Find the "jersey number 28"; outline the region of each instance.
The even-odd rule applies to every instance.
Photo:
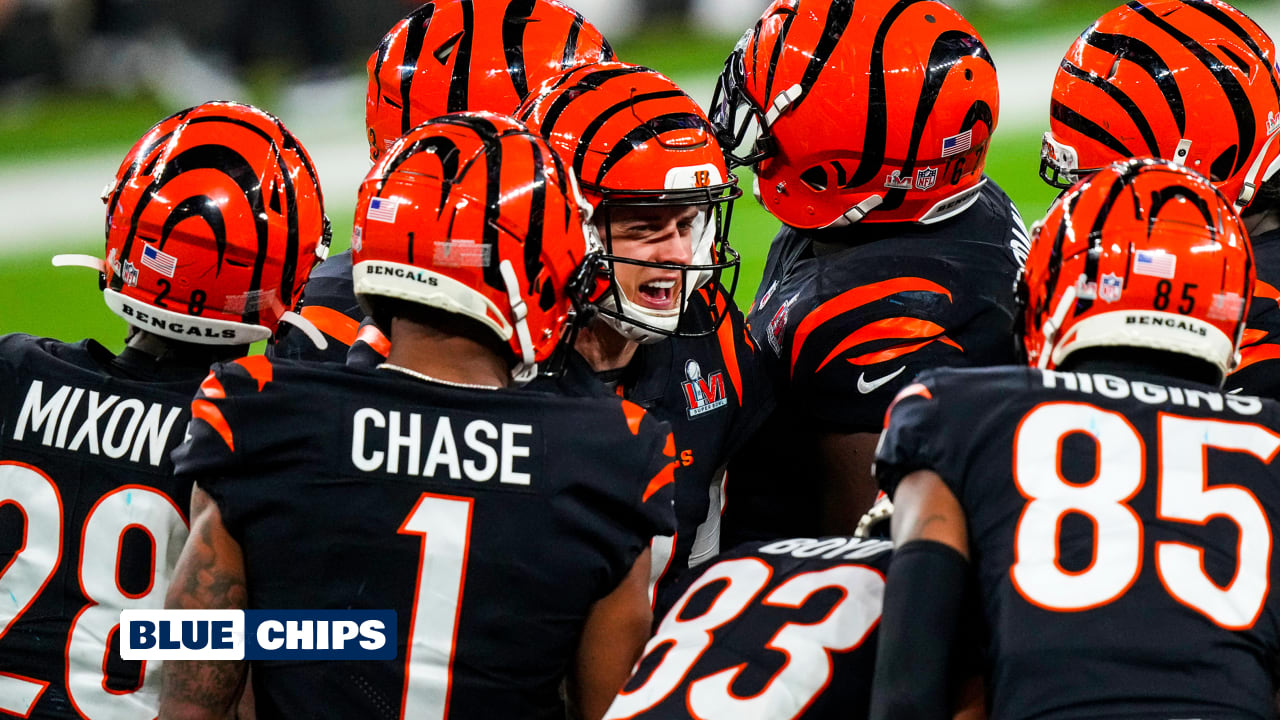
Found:
[[[187,534],[187,523],[171,499],[153,488],[133,485],[116,488],[99,499],[86,516],[81,529],[80,556],[72,566],[87,604],[74,616],[65,645],[64,679],[68,695],[78,714],[90,720],[147,720],[156,716],[159,664],[144,664],[137,688],[122,690],[109,688],[104,676],[111,639],[118,629],[122,609],[161,609],[171,570]],[[35,467],[14,462],[0,462],[0,507],[13,504],[24,519],[23,542],[0,574],[0,642],[50,582],[61,563],[64,547],[64,503],[56,486],[48,476]],[[119,575],[125,533],[132,529],[143,531],[150,537],[152,575],[146,588],[132,594],[120,586]],[[49,684],[49,680],[0,672],[0,711],[26,717]]]

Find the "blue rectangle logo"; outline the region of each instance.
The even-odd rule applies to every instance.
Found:
[[[394,610],[126,610],[121,613],[121,656],[127,660],[391,660],[397,657],[397,619]]]
[[[392,660],[397,654],[397,624],[395,611],[319,610],[250,610],[245,612],[245,660]]]

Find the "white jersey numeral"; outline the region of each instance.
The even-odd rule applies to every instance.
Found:
[[[786,654],[788,660],[757,695],[739,698],[730,689],[743,666],[732,667],[691,681],[685,702],[695,716],[709,720],[737,720],[750,717],[797,718],[830,681],[833,668],[831,652],[848,652],[863,643],[880,618],[885,577],[871,568],[849,564],[792,576],[763,598],[762,604],[800,609],[814,593],[829,587],[843,589],[843,596],[822,621],[814,624],[787,623],[776,633],[766,647]],[[772,572],[767,562],[749,557],[719,562],[707,569],[670,610],[645,650],[645,656],[665,649],[665,656],[640,687],[619,694],[606,714],[606,720],[626,720],[657,705],[680,688],[697,662],[715,640],[715,631],[744,613],[770,581]],[[714,583],[723,583],[703,614],[682,618],[687,603],[703,588]]]
[[[156,716],[160,683],[160,661],[144,663],[138,688],[122,691],[107,689],[103,674],[112,638],[118,631],[121,609],[161,609],[171,573],[188,533],[187,523],[172,500],[157,490],[142,486],[123,486],[100,498],[87,515],[81,532],[81,554],[76,566],[78,583],[89,602],[74,616],[66,646],[65,682],[73,707],[87,720],[145,720]],[[61,499],[53,482],[36,468],[12,462],[0,463],[0,505],[14,503],[25,517],[23,546],[0,575],[0,597],[12,593],[20,602],[11,607],[0,602],[0,638],[42,591],[60,561],[63,536]],[[129,593],[118,583],[124,536],[131,528],[145,533],[150,540],[152,573],[147,586],[139,593]],[[26,716],[49,682],[0,674],[0,710]]]
[[[1031,411],[1020,424],[1015,439],[1014,479],[1027,501],[1015,533],[1015,562],[1010,573],[1016,589],[1028,602],[1052,611],[1080,611],[1104,605],[1118,599],[1135,582],[1142,564],[1143,524],[1128,503],[1143,487],[1146,453],[1141,436],[1123,415],[1080,403],[1047,403]],[[1207,484],[1206,450],[1247,453],[1269,464],[1280,449],[1280,435],[1254,424],[1181,417],[1163,413],[1159,417],[1159,460],[1157,514],[1160,520],[1203,526],[1214,516],[1234,522],[1239,532],[1236,574],[1224,588],[1205,573],[1203,548],[1178,541],[1155,542],[1155,567],[1165,588],[1174,599],[1228,630],[1252,628],[1267,598],[1272,537],[1266,514],[1253,492],[1240,485]],[[1058,532],[1063,518],[1069,513],[1083,514],[1092,520],[1094,556],[1089,566],[1073,573],[1060,565]],[[1090,437],[1096,446],[1096,471],[1093,480],[1080,484],[1066,481],[1060,470],[1063,441],[1073,433]]]
[[[399,529],[400,534],[420,536],[422,545],[405,664],[405,675],[401,718],[423,718],[427,720],[442,720],[447,717],[458,617],[464,587],[473,499],[423,493]]]

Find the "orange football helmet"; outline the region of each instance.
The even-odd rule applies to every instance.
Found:
[[[732,153],[755,125],[759,134],[749,154],[731,156],[731,163],[755,166],[757,198],[772,214],[795,228],[823,228],[859,222],[938,222],[965,211],[979,196],[990,137],[998,122],[999,98],[995,66],[976,30],[954,10],[937,0],[775,0],[727,59],[713,98],[711,118],[723,146]]]
[[[710,302],[711,322],[698,324],[680,322],[693,292],[703,288],[712,296],[731,296],[736,285],[739,256],[728,243],[733,201],[741,195],[736,178],[729,173],[715,134],[700,107],[670,80],[654,70],[619,62],[607,62],[578,67],[550,80],[524,102],[516,115],[548,140],[576,174],[604,238],[607,262],[611,269],[621,264],[680,271],[683,291],[675,308],[669,311],[650,310],[632,302],[615,282],[599,304],[599,312],[619,333],[638,342],[652,342],[671,335],[698,336],[714,333],[724,319],[726,303]],[[611,212],[619,207],[697,207],[701,210],[692,222],[692,264],[649,262],[616,254],[610,229]],[[724,283],[724,274],[730,270],[731,282]]]
[[[99,270],[107,307],[134,326],[160,336],[195,344],[240,345],[270,338],[282,319],[291,319],[313,267],[327,254],[331,234],[316,171],[305,149],[277,118],[256,108],[231,102],[210,102],[182,111],[159,122],[132,147],[102,198],[106,205],[106,260],[67,254],[54,258],[55,265],[85,265]]]
[[[1114,161],[1136,156],[1162,157],[1206,175],[1241,210],[1250,204],[1257,188],[1280,167],[1280,75],[1274,43],[1261,28],[1241,12],[1219,0],[1138,0],[1109,11],[1080,35],[1062,61],[1053,86],[1049,130],[1043,138],[1041,176],[1049,184],[1064,189],[1083,176]]]
[[[1019,298],[1025,305],[1023,314],[1025,345],[1030,364],[1045,368],[1057,368],[1075,350],[1108,346],[1140,347],[1189,355],[1211,364],[1225,376],[1234,368],[1255,281],[1255,268],[1247,234],[1231,202],[1205,178],[1183,167],[1150,158],[1115,163],[1082,181],[1055,202],[1044,221],[1035,227],[1026,267],[1019,286]]]
[[[570,172],[544,140],[513,119],[490,113],[457,113],[435,118],[397,141],[367,175],[359,191],[352,242],[354,293],[370,316],[378,297],[396,298],[464,316],[482,324],[509,345],[517,362],[512,375],[519,383],[533,378],[540,363],[558,364],[551,358],[557,347],[571,346],[577,318],[587,315],[587,299],[599,292],[599,241],[590,225],[590,211]]]
[[[612,59],[614,53],[606,40],[583,16],[557,0],[431,0],[414,11],[389,31],[367,62],[369,80],[366,103],[366,123],[372,159],[376,160],[394,141],[414,127],[440,114],[474,110],[512,114],[523,99],[547,78],[579,64]]]

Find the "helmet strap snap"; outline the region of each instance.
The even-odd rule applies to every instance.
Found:
[[[512,319],[521,351],[520,361],[512,371],[513,379],[518,383],[527,383],[536,377],[537,370],[533,343],[527,320],[528,314],[527,305],[521,296],[520,285],[514,267],[509,259],[504,259],[499,266],[507,291],[511,306]]]

